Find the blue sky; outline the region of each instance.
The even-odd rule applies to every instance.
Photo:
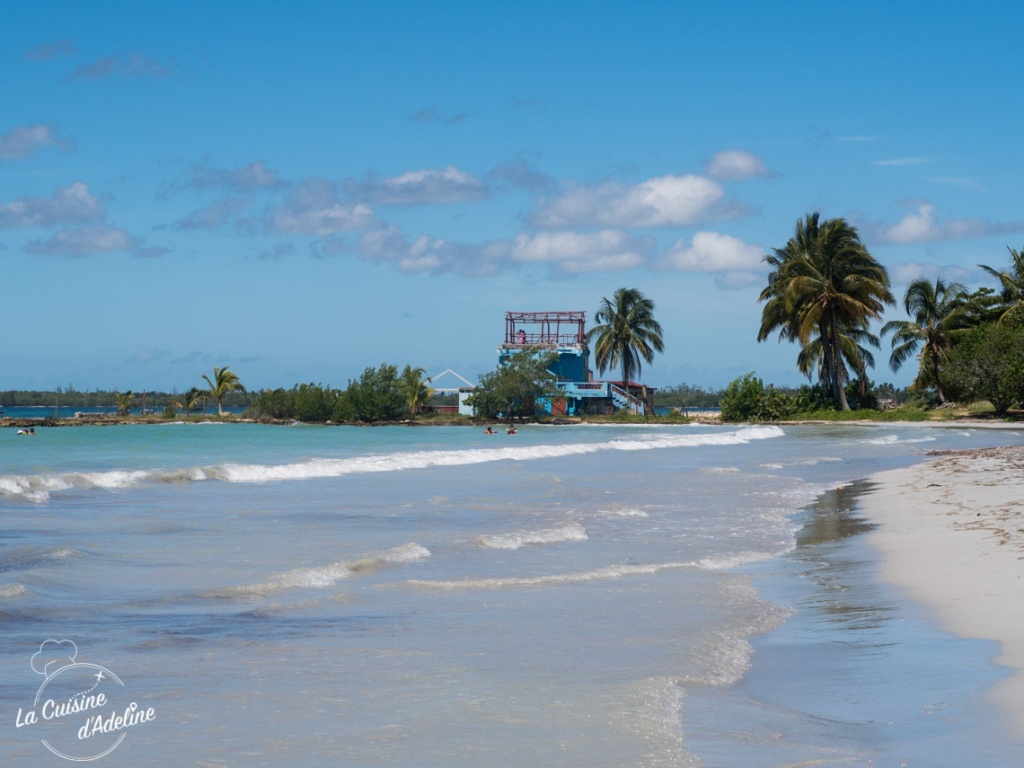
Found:
[[[642,371],[647,384],[721,386],[749,370],[779,384],[800,384],[792,344],[756,343],[766,251],[784,245],[805,212],[846,217],[889,271],[898,297],[918,275],[992,285],[976,265],[1008,266],[1007,248],[1024,244],[1021,30],[1024,10],[1019,4],[674,2],[64,3],[6,3],[0,33],[0,260],[5,280],[2,389],[188,389],[216,366],[229,365],[250,389],[312,381],[342,387],[369,365],[411,363],[434,375],[450,367],[470,379],[494,367],[506,310],[584,310],[591,315],[619,287],[636,287],[655,301],[667,349]],[[890,372],[884,350],[872,377],[907,384],[915,371]]]

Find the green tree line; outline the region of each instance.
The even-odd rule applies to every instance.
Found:
[[[877,405],[866,370],[875,364],[872,349],[880,349],[880,338],[871,331],[870,322],[881,320],[884,308],[895,304],[887,271],[868,251],[855,228],[841,218],[822,221],[817,212],[798,220],[793,238],[763,259],[772,268],[758,300],[764,303],[758,341],[764,341],[777,332],[779,340],[798,343],[797,368],[811,380],[817,375],[817,392],[803,392],[799,398],[767,386],[752,373],[733,381],[722,396],[723,417],[730,419],[775,419],[800,410],[824,406],[843,411]],[[920,279],[910,282],[902,301],[908,320],[893,320],[884,324],[880,334],[891,336],[890,368],[895,372],[913,358],[919,365],[912,389],[941,405],[949,399],[966,402],[989,400],[998,416],[1015,406],[1024,406],[1024,252],[1008,248],[1011,262],[1006,270],[978,265],[998,282],[998,289],[983,287],[971,293],[962,284]]]
[[[407,365],[400,373],[396,365],[384,363],[379,366],[366,368],[358,379],[350,380],[345,390],[314,383],[295,384],[291,389],[263,389],[254,393],[247,415],[260,419],[283,419],[314,423],[370,423],[402,420],[416,414],[432,395],[423,369]]]

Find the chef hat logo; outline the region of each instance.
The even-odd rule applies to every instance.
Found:
[[[48,678],[58,670],[62,668],[76,663],[77,647],[73,640],[56,640],[50,639],[43,642],[40,646],[40,650],[32,656],[31,666],[34,671]]]

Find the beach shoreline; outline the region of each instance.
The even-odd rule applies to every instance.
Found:
[[[1024,613],[1020,609],[1024,592],[1024,446],[935,452],[931,461],[877,474],[869,478],[874,487],[860,499],[860,511],[875,527],[867,539],[879,554],[879,573],[884,581],[896,587],[914,602],[928,609],[942,628],[960,637],[995,641],[1000,648],[993,661],[1011,673],[991,690],[990,699],[1005,715],[1007,727],[1016,738],[1024,739]]]

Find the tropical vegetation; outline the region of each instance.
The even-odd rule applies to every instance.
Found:
[[[780,419],[842,418],[909,419],[928,418],[928,408],[957,401],[972,414],[1006,415],[1013,407],[1024,408],[1024,251],[1007,247],[1011,261],[1006,269],[979,265],[998,285],[969,291],[962,283],[920,278],[909,283],[901,303],[908,319],[891,320],[880,327],[882,336],[891,336],[890,368],[896,372],[915,358],[918,370],[909,391],[874,382],[868,377],[880,339],[871,331],[886,306],[894,303],[886,270],[865,248],[855,227],[840,218],[824,220],[816,212],[797,221],[793,238],[763,258],[771,269],[758,301],[763,303],[758,342],[778,333],[778,339],[798,343],[797,368],[812,384],[798,388],[767,386],[754,372],[743,375],[720,391],[686,384],[659,388],[653,399],[657,407],[721,407],[725,420],[770,421]],[[312,382],[248,393],[236,374],[227,367],[214,367],[212,376],[202,375],[206,388],[192,387],[184,393],[143,392],[147,412],[163,407],[164,418],[190,415],[210,398],[223,416],[225,407],[249,406],[247,417],[340,423],[380,423],[420,417],[425,403],[454,406],[457,396],[434,394],[422,367],[383,365],[366,369],[343,390]],[[654,303],[635,288],[622,288],[600,302],[588,338],[599,370],[618,369],[626,382],[640,375],[642,365],[663,349],[663,328],[654,318]],[[533,416],[538,399],[558,397],[549,353],[532,346],[503,359],[494,371],[484,374],[469,401],[482,418]],[[59,408],[114,409],[122,416],[130,415],[137,397],[130,391],[79,391],[70,384],[50,392],[8,390],[0,393],[0,407],[46,407],[56,416]]]
[[[946,402],[941,373],[958,333],[962,333],[971,320],[969,295],[965,286],[955,282],[948,284],[938,278],[934,283],[922,278],[910,282],[904,298],[904,308],[912,320],[892,320],[882,327],[882,335],[892,334],[892,352],[890,358],[890,367],[896,373],[912,355],[918,354],[919,369],[914,385],[922,389],[934,387],[941,404]]]
[[[861,376],[867,364],[864,342],[877,347],[877,339],[869,331],[869,321],[880,319],[884,306],[895,303],[889,287],[889,278],[884,266],[874,259],[860,240],[857,230],[842,218],[822,220],[816,211],[797,221],[795,234],[784,247],[775,249],[763,259],[771,268],[767,285],[760,294],[759,301],[765,302],[757,341],[763,341],[777,331],[781,340],[795,341],[802,345],[797,367],[809,376],[816,371],[823,390],[829,393],[838,409],[851,410],[844,390],[852,369]]]
[[[721,416],[724,421],[774,421],[787,417],[796,411],[795,399],[770,386],[766,387],[761,379],[756,377],[754,373],[748,373],[730,383],[726,389],[721,400]]]
[[[1018,322],[1024,320],[1024,248],[1017,250],[1007,247],[1011,258],[1010,268],[1006,270],[999,270],[979,263],[979,267],[998,280],[999,286],[999,295],[1002,303],[998,308],[999,321],[1005,321],[1014,320]]]
[[[495,370],[479,376],[479,384],[467,400],[467,404],[473,407],[477,415],[486,418],[512,418],[530,416],[534,414],[537,398],[557,396],[555,378],[548,369],[556,356],[552,353],[542,353],[524,349],[516,352],[499,363]]]
[[[991,403],[997,415],[1003,415],[1015,404],[1024,406],[1024,323],[1006,322],[1001,321],[980,326],[967,333],[949,352],[944,375],[945,385],[955,399],[969,401],[986,400]]]
[[[215,366],[213,380],[203,373],[202,377],[207,383],[209,396],[216,401],[218,408],[218,415],[223,416],[223,400],[226,394],[236,391],[244,392],[245,388],[236,374],[226,367],[219,368]]]
[[[181,409],[183,415],[187,416],[198,407],[200,402],[205,395],[203,391],[195,387],[192,387],[178,398],[167,403],[168,407]]]
[[[129,413],[135,397],[133,393],[130,390],[123,393],[115,392],[114,394],[118,415],[123,416],[127,416]]]
[[[621,288],[615,292],[612,299],[603,298],[594,317],[595,326],[587,333],[587,340],[594,343],[595,364],[602,374],[609,368],[621,369],[622,381],[628,382],[641,373],[642,361],[652,363],[655,351],[662,352],[664,348],[662,327],[653,315],[656,304],[635,288]]]
[[[420,367],[415,368],[407,364],[401,374],[400,379],[409,415],[417,414],[425,403],[430,399],[434,392],[429,386],[430,379],[426,376],[424,368]]]

